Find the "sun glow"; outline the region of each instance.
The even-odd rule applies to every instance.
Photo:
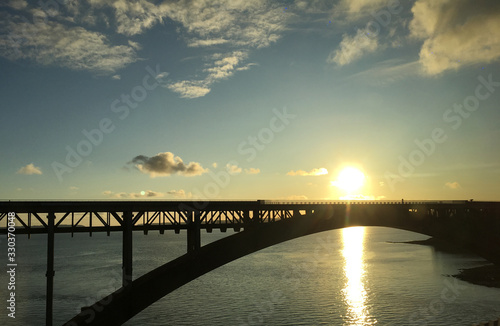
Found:
[[[346,167],[341,170],[335,181],[332,181],[331,185],[336,187],[350,194],[361,189],[365,182],[365,177],[364,173],[360,170],[354,167]]]

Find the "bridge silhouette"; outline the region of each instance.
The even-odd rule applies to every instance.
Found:
[[[80,201],[0,202],[0,224],[5,219],[5,227],[0,228],[0,234],[9,233],[8,214],[17,216],[15,234],[47,234],[47,262],[46,325],[52,325],[52,311],[54,268],[54,237],[56,233],[72,233],[87,232],[91,237],[94,232],[122,232],[122,287],[89,307],[82,307],[81,312],[63,325],[120,325],[172,291],[204,274],[238,258],[279,243],[315,233],[352,226],[381,226],[411,231],[442,239],[469,250],[500,266],[500,202],[438,201],[380,202],[354,201],[335,202],[329,201],[306,202],[286,201],[245,201]],[[172,230],[176,233],[186,230],[187,253],[133,280],[132,248],[134,231],[165,233],[165,230]],[[201,247],[201,231],[211,232],[217,229],[224,232],[232,228],[236,233]]]

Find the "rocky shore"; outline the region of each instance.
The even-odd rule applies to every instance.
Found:
[[[500,288],[500,266],[492,264],[473,268],[461,269],[459,273],[451,276],[455,277],[459,279],[473,284],[485,286],[490,287]]]
[[[492,264],[488,264],[488,265],[471,268],[461,269],[458,274],[450,275],[451,276],[472,284],[480,285],[490,287],[500,288],[500,266]],[[392,242],[396,243],[412,244],[423,245],[433,246],[436,250],[451,253],[467,253],[468,251],[463,248],[454,246],[447,242],[433,238],[428,238],[430,239],[402,242]]]

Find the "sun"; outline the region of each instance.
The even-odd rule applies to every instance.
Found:
[[[347,192],[348,193],[352,193],[362,188],[365,182],[365,176],[363,172],[357,168],[353,167],[346,167],[341,170],[336,180],[331,183],[332,185]]]

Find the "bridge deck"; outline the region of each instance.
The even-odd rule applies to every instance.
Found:
[[[473,210],[495,210],[499,203],[491,202],[447,201],[325,201],[212,201],[208,202],[186,201],[22,201],[0,202],[0,234],[7,234],[7,222],[3,228],[2,222],[10,211],[15,213],[17,222],[16,232],[20,234],[39,234],[48,232],[46,214],[53,213],[55,220],[54,233],[105,232],[123,231],[123,212],[132,212],[132,230],[137,231],[142,231],[146,233],[151,230],[157,230],[162,233],[166,230],[173,230],[178,232],[189,227],[193,221],[193,215],[199,215],[200,229],[206,229],[209,233],[213,229],[226,230],[230,227],[238,231],[251,221],[255,222],[254,215],[258,217],[260,223],[272,222],[315,211],[328,209],[335,211],[343,212],[349,207],[353,206],[376,210],[384,206],[394,206],[418,214],[426,214],[446,216],[455,216],[462,212]]]

